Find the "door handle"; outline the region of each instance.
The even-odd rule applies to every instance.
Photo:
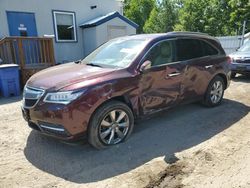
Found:
[[[212,66],[214,65],[209,65],[204,67],[207,69],[214,67]]]
[[[176,73],[172,73],[168,74],[168,77],[172,77],[177,76],[181,74],[180,72],[174,72]]]

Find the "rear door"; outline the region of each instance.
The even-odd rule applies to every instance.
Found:
[[[214,66],[216,63],[216,58],[218,51],[211,46],[205,41],[199,39],[181,38],[176,41],[177,55],[177,60],[186,62],[186,70],[180,96],[180,99],[187,102],[197,100],[203,96],[207,88],[209,82],[214,72]]]

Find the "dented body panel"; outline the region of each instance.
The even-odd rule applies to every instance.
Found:
[[[159,35],[145,35],[144,37],[148,38],[148,43],[141,52],[129,66],[123,69],[92,67],[87,65],[72,63],[53,67],[40,72],[36,74],[27,82],[26,87],[41,88],[45,90],[45,94],[41,97],[36,105],[32,108],[27,108],[23,107],[23,112],[28,117],[28,121],[40,127],[41,122],[54,124],[63,127],[68,134],[64,137],[51,134],[41,131],[44,133],[62,139],[76,139],[86,133],[93,114],[98,107],[107,101],[112,99],[121,100],[127,104],[132,110],[136,118],[163,110],[174,106],[183,103],[199,100],[203,97],[209,83],[216,75],[221,74],[225,79],[227,87],[229,83],[230,70],[227,65],[227,58],[224,54],[213,57],[206,57],[198,58],[194,60],[175,62],[164,65],[151,68],[142,72],[140,70],[141,64],[146,60],[145,55],[153,45],[162,40],[172,39],[178,37],[178,35],[170,34],[163,34]],[[84,94],[67,105],[42,102],[47,92],[68,91],[79,90],[84,88]],[[202,38],[206,41],[206,35]],[[222,47],[218,46],[219,50]]]

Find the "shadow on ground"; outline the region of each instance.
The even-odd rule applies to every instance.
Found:
[[[38,168],[55,176],[60,177],[72,182],[79,183],[85,183],[103,180],[132,170],[159,156],[165,156],[166,162],[177,152],[193,147],[207,140],[231,126],[245,116],[249,112],[250,108],[247,106],[238,102],[230,100],[225,100],[221,106],[214,108],[206,108],[198,104],[187,105],[178,107],[160,114],[148,120],[141,121],[136,125],[133,133],[128,141],[108,149],[99,151],[94,149],[87,144],[83,144],[69,145],[50,138],[45,137],[33,131],[29,135],[24,153],[28,161]]]
[[[233,81],[236,82],[250,83],[250,72],[249,74],[241,75],[242,74],[237,74],[237,77],[233,78]]]
[[[22,96],[17,96],[9,97],[3,98],[5,97],[0,96],[0,106],[3,105],[13,103],[18,102],[22,100]]]

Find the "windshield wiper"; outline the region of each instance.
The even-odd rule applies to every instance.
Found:
[[[86,63],[86,65],[99,67],[103,67],[97,64],[91,63]]]

